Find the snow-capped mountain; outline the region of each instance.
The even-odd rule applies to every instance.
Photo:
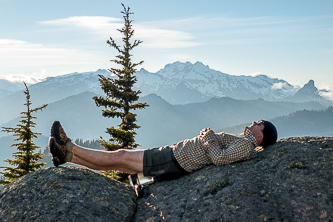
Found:
[[[200,62],[193,64],[189,62],[184,63],[178,62],[167,65],[162,69],[155,73],[151,73],[144,69],[142,69],[136,72],[137,82],[133,88],[142,92],[141,96],[154,93],[160,96],[171,104],[183,104],[197,102],[202,102],[214,97],[228,97],[245,100],[261,98],[270,101],[296,100],[300,97],[295,94],[300,90],[299,94],[305,94],[296,86],[294,86],[283,80],[275,78],[271,78],[265,75],[251,76],[236,76],[230,75],[211,69]],[[52,102],[87,91],[99,94],[103,94],[98,79],[98,73],[112,78],[111,73],[106,70],[101,69],[94,72],[76,73],[47,78],[43,81],[29,87],[32,95],[39,104]],[[314,87],[314,84],[312,80],[312,90],[305,99],[302,96],[302,101],[322,98],[319,94],[318,89]],[[0,86],[0,89],[6,90]]]
[[[215,97],[230,97],[234,99],[246,100],[262,98],[268,101],[286,101],[299,102],[298,99],[302,98],[302,102],[314,100],[318,101],[323,100],[313,82],[304,88],[311,88],[311,90],[300,90],[296,87],[283,80],[269,77],[265,75],[254,76],[233,76],[211,69],[200,62],[193,64],[189,62],[184,63],[178,62],[167,65],[162,69],[155,73],[151,73],[144,69],[142,69],[136,72],[137,82],[133,88],[142,91],[141,97],[152,93],[156,94],[171,104],[187,104],[197,102],[203,102]],[[79,94],[88,91],[99,95],[103,95],[98,78],[98,74],[114,78],[109,71],[100,69],[94,72],[76,73],[47,78],[43,81],[29,86],[32,101],[34,106],[38,106],[62,100],[70,96]],[[11,91],[5,91],[5,95],[0,99],[0,107],[2,107],[0,118],[0,122],[3,123],[17,117],[23,108],[24,100],[23,90],[19,88],[15,91],[11,86]],[[304,95],[304,91],[308,93],[305,97],[299,95]],[[0,89],[7,90],[0,85]]]
[[[23,89],[24,86],[22,82],[18,83],[19,82],[12,82],[5,79],[0,79],[0,99],[7,96],[20,89]]]
[[[155,73],[151,73],[143,69],[142,69],[136,73],[138,81],[136,87],[141,90],[144,94],[156,93],[169,102],[175,104],[181,104],[195,102],[201,102],[213,97],[230,97],[236,99],[252,99],[263,98],[267,100],[285,99],[295,94],[298,88],[289,84],[285,81],[269,77],[265,75],[253,76],[233,76],[211,69],[200,62],[193,64],[189,62],[184,63],[176,62],[175,63],[166,65],[163,69]]]

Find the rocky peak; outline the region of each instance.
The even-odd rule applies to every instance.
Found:
[[[314,81],[313,80],[309,80],[309,82],[307,84],[306,83],[304,87],[311,88],[313,88],[317,89],[314,85]]]
[[[293,100],[295,100],[299,102],[314,100],[317,100],[321,98],[321,97],[317,88],[315,87],[314,82],[315,81],[311,80],[306,84],[303,87],[297,91],[293,97]]]
[[[71,167],[48,168],[31,173],[4,187],[0,194],[0,218],[4,221],[241,221],[333,221],[333,189],[332,185],[333,137],[296,137],[283,139],[259,153],[257,157],[253,159],[224,166],[209,166],[183,177],[174,180],[158,182],[147,187],[142,198],[137,199],[133,190],[130,186],[110,179],[86,169]]]
[[[211,71],[208,66],[206,66],[202,63],[201,62],[197,62],[193,64],[190,62],[183,63],[179,62],[174,62],[176,63],[168,64],[162,70],[158,71],[158,73],[165,76],[165,77],[170,76],[178,75],[178,78],[182,78],[181,76],[188,74],[192,72],[199,72],[199,73],[207,71],[207,72]]]
[[[311,80],[300,89],[298,91],[295,95],[296,97],[296,95],[305,96],[314,96],[318,95],[318,90],[316,86],[315,88],[314,82],[315,81]]]
[[[310,81],[306,84],[305,84],[303,88],[299,90],[306,91],[309,93],[317,93],[318,91],[319,90],[315,87],[314,82],[313,80],[308,80]]]

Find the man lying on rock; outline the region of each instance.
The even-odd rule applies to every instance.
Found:
[[[275,143],[277,139],[277,131],[275,127],[271,122],[263,120],[259,120],[246,127],[244,133],[239,135],[235,135],[223,133],[216,133],[208,128],[203,129],[196,137],[182,141],[174,145],[144,150],[128,150],[122,149],[115,151],[107,151],[85,148],[74,144],[64,131],[59,121],[52,122],[51,131],[51,136],[49,139],[49,148],[53,158],[53,162],[56,167],[67,162],[85,166],[95,170],[116,170],[132,174],[143,173],[144,176],[150,176],[155,177],[166,176],[170,178],[175,178],[187,174],[211,164],[222,165],[245,160],[255,157],[257,152],[255,149],[258,145],[265,147]]]

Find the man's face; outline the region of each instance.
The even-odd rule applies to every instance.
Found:
[[[253,134],[257,137],[257,136],[260,137],[260,135],[263,139],[263,133],[264,125],[262,121],[255,121],[251,123],[253,124],[249,126],[249,127]]]

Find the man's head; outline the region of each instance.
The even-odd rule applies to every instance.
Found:
[[[277,139],[278,135],[276,127],[270,122],[265,120],[258,120],[260,121],[253,122],[251,126],[249,127],[252,132],[256,138],[258,145],[263,146],[263,147],[271,145],[275,143]]]

